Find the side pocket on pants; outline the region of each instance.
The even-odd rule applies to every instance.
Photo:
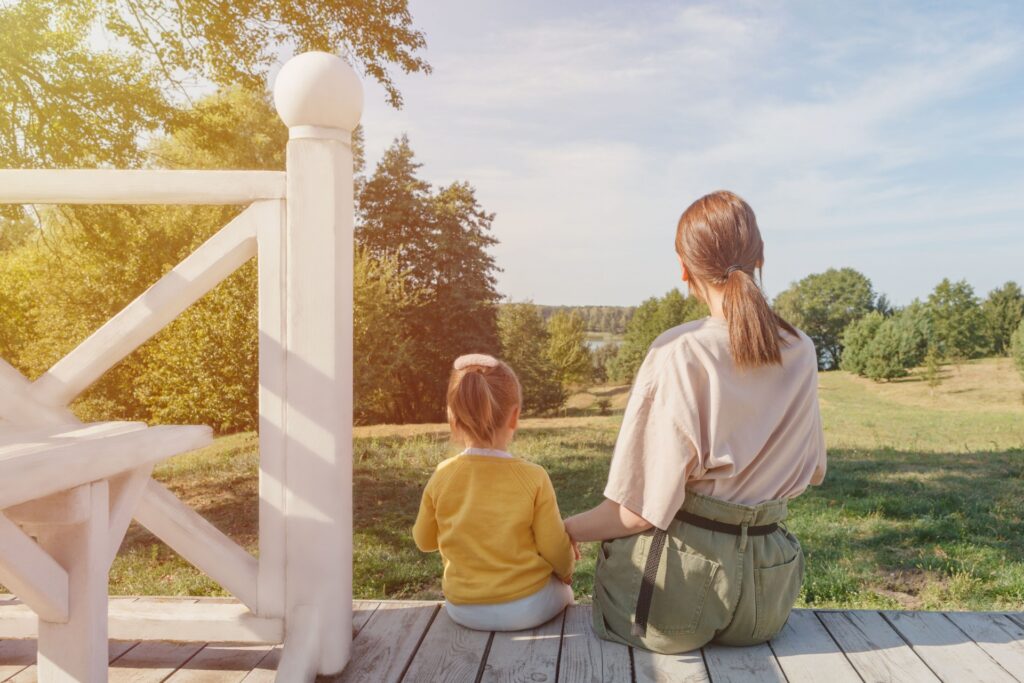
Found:
[[[804,557],[801,549],[790,561],[774,566],[754,569],[755,591],[755,621],[752,638],[759,641],[771,639],[781,631],[798,597],[801,588],[804,568]]]

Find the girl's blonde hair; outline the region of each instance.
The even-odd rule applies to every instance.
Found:
[[[480,354],[472,354],[456,359],[450,378],[447,391],[447,410],[449,421],[453,428],[464,433],[480,444],[492,444],[497,431],[507,424],[515,409],[521,405],[522,397],[521,385],[516,375],[509,365],[491,356]]]
[[[781,363],[780,345],[783,341],[780,330],[784,330],[796,337],[796,330],[772,310],[759,284],[764,246],[753,210],[743,199],[731,192],[718,191],[698,199],[682,214],[677,227],[675,247],[680,259],[695,279],[695,288],[701,298],[707,301],[704,282],[723,286],[723,311],[728,323],[732,358],[739,367],[754,367]]]

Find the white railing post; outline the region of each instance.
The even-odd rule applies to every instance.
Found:
[[[351,650],[352,609],[352,318],[354,197],[351,134],[362,111],[362,86],[355,72],[337,56],[313,51],[293,57],[280,71],[274,89],[275,106],[291,133],[287,151],[285,266],[285,382],[284,391],[285,493],[285,648],[277,680],[309,678],[312,673],[333,674],[345,667]]]

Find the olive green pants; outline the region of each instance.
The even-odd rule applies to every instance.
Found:
[[[798,596],[803,578],[804,560],[799,541],[784,527],[763,536],[736,535],[686,524],[676,519],[671,523],[657,573],[645,636],[631,635],[642,576],[653,531],[602,542],[596,568],[593,599],[593,625],[601,638],[672,655],[698,648],[712,641],[727,645],[749,645],[767,641],[781,631]],[[787,514],[786,500],[773,500],[752,507],[731,503],[688,491],[683,509],[703,517],[735,525],[758,526],[784,521]]]

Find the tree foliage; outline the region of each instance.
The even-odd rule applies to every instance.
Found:
[[[1004,356],[1010,352],[1010,338],[1024,317],[1024,292],[1016,282],[1008,281],[1002,287],[992,290],[981,305],[986,327],[986,332],[991,352],[997,355]]]
[[[929,296],[928,305],[931,318],[933,338],[938,352],[948,359],[968,359],[983,355],[986,349],[985,318],[973,289],[965,280],[951,282],[948,278],[942,280]]]
[[[872,311],[847,326],[842,339],[843,349],[840,365],[841,369],[860,375],[865,375],[869,356],[869,349],[872,341],[879,328],[885,321],[885,317],[877,311]]]
[[[561,407],[567,396],[555,366],[548,354],[550,344],[549,333],[538,307],[528,302],[503,305],[498,311],[498,324],[502,357],[518,375],[523,391],[523,411],[535,414],[544,414]]]
[[[812,274],[793,284],[774,299],[774,308],[782,317],[805,332],[814,342],[818,355],[819,368],[833,369],[839,366],[843,348],[843,334],[848,325],[876,309],[876,298],[870,279],[852,268],[833,269],[820,273]],[[888,306],[887,300],[883,300],[883,305]]]
[[[549,335],[548,355],[562,384],[566,389],[590,382],[593,376],[591,353],[587,345],[583,318],[576,312],[558,312],[546,321]]]
[[[582,317],[585,330],[589,332],[601,332],[615,334],[623,334],[636,307],[630,306],[541,306],[539,308],[546,321],[560,313],[574,313]]]
[[[1024,321],[1023,319],[1011,337],[1011,341],[1010,345],[1011,355],[1022,377],[1024,377]]]
[[[403,312],[403,323],[416,341],[412,349],[415,372],[409,374],[394,401],[395,412],[389,419],[404,421],[432,421],[444,417],[446,382],[454,357],[469,352],[494,353],[498,351],[496,264],[488,249],[497,242],[489,233],[493,215],[482,210],[470,185],[458,182],[436,189],[417,176],[420,166],[406,137],[395,140],[362,188],[358,203],[356,241],[372,259],[392,259],[418,297],[418,305]]]

